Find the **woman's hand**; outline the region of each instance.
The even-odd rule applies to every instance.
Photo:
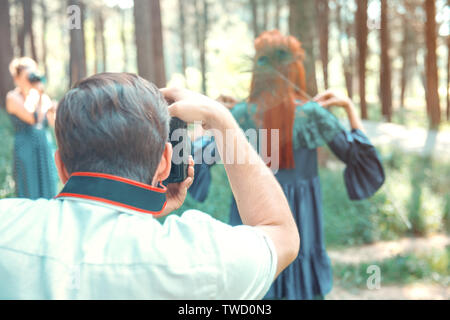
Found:
[[[188,176],[183,182],[177,183],[168,184],[166,193],[167,201],[166,206],[161,214],[156,217],[162,217],[167,215],[181,207],[185,200],[187,193],[188,188],[192,185],[194,177],[194,161],[191,155],[189,158]]]
[[[160,89],[166,100],[172,103],[169,107],[170,116],[176,117],[188,123],[201,122],[204,128],[207,129],[219,127],[221,122],[231,117],[232,118],[231,114],[224,105],[210,98],[198,93],[186,89],[176,88],[167,88],[163,89]]]
[[[346,96],[342,96],[331,90],[327,90],[324,92],[319,94],[315,97],[312,99],[323,107],[327,108],[333,106],[343,107],[343,108],[347,110],[353,106],[353,104],[350,98]]]
[[[313,100],[323,107],[328,108],[332,106],[336,106],[341,107],[345,109],[347,113],[351,128],[354,129],[358,129],[364,132],[364,128],[360,118],[357,113],[353,103],[349,97],[345,96],[341,96],[335,92],[331,90],[326,91],[317,95]]]
[[[224,95],[221,94],[216,100],[224,105],[230,110],[238,103],[238,100],[230,96]]]

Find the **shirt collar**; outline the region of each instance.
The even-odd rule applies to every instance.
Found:
[[[55,198],[67,197],[84,199],[97,201],[112,205],[145,213],[156,215],[160,214],[164,209],[167,203],[166,196],[167,189],[163,184],[156,187],[128,179],[108,174],[85,172],[77,172],[72,174],[61,192]]]

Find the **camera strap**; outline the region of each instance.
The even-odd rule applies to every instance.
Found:
[[[108,174],[85,172],[78,172],[72,174],[61,192],[54,198],[76,198],[101,202],[111,205],[150,214],[157,215],[163,212],[166,205],[166,194],[167,188],[161,184],[157,187],[152,186],[132,180]]]

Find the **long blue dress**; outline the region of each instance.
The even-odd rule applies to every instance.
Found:
[[[331,263],[325,248],[323,230],[322,197],[318,172],[317,147],[327,144],[334,154],[346,164],[344,178],[349,198],[353,200],[365,199],[373,195],[384,183],[385,175],[380,159],[374,147],[362,131],[358,130],[349,131],[344,128],[336,117],[315,102],[310,102],[297,106],[294,125],[293,142],[295,169],[280,169],[275,175],[281,186],[287,198],[296,221],[301,239],[301,245],[299,254],[295,261],[283,271],[275,281],[265,298],[270,299],[286,299],[295,300],[320,298],[329,293],[332,287],[332,274]],[[190,194],[199,201],[205,201],[211,181],[208,164],[196,164],[196,169],[194,182],[190,189]],[[257,128],[252,118],[256,111],[256,106],[240,103],[233,108],[233,114],[244,131],[251,128]],[[209,146],[214,143],[213,139],[203,137],[194,143],[194,154],[206,149],[213,150],[208,152],[215,153],[214,149]],[[242,224],[234,198],[230,210],[230,225],[236,225]]]
[[[16,196],[20,198],[27,198],[32,199],[45,198],[49,199],[55,196],[57,191],[56,188],[56,168],[53,159],[49,135],[47,128],[48,126],[46,120],[42,124],[31,125],[22,121],[14,115],[10,115],[15,131],[13,172],[16,188]]]

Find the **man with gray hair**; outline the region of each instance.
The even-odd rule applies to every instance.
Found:
[[[252,147],[228,110],[221,104],[202,95],[183,89],[158,89],[147,81],[133,74],[117,73],[104,73],[82,80],[64,96],[58,107],[55,128],[58,147],[54,158],[64,188],[54,200],[5,199],[0,201],[0,299],[262,299],[275,277],[296,258],[299,250],[299,235],[287,201],[276,179]],[[215,139],[222,158],[236,157],[238,151],[246,162],[227,161],[225,167],[244,225],[231,227],[197,210],[186,211],[182,216],[170,215],[162,224],[157,218],[170,213],[181,206],[194,176],[193,159],[189,160],[188,176],[185,181],[165,186],[161,183],[168,178],[171,169],[172,147],[168,140],[170,115],[188,122],[201,121],[204,127],[232,137],[230,145],[227,139]],[[165,100],[174,102],[169,108]]]

